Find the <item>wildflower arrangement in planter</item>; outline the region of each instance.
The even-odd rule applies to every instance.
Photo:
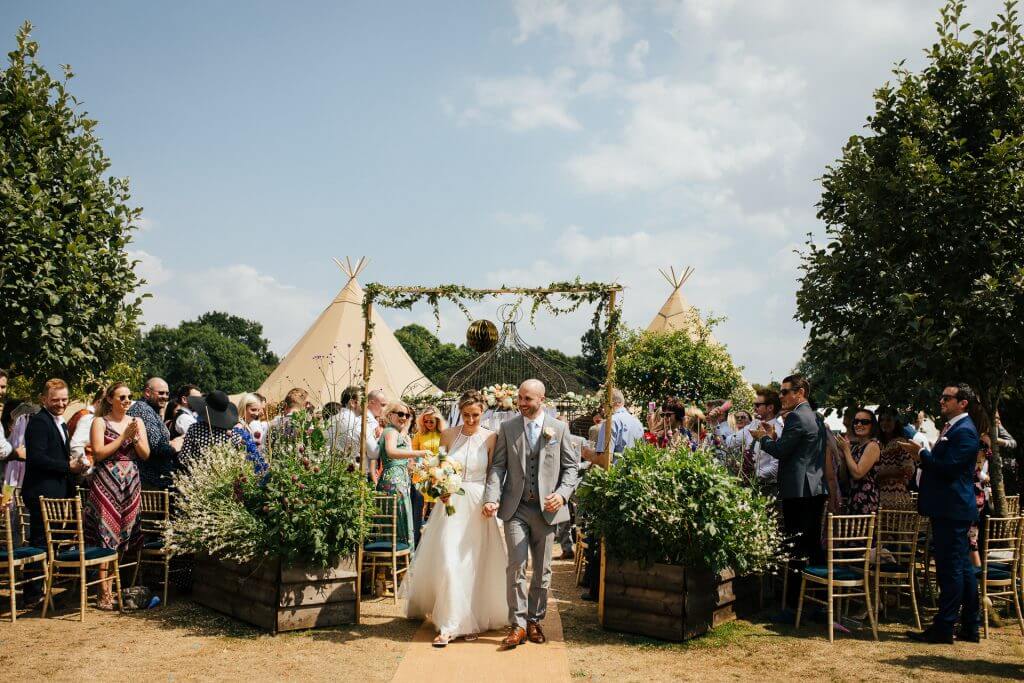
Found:
[[[344,454],[327,450],[322,427],[311,417],[295,414],[288,437],[275,439],[266,473],[258,474],[244,456],[230,444],[213,445],[185,471],[174,474],[177,510],[168,529],[168,544],[174,551],[204,553],[224,559],[245,562],[272,556],[284,562],[327,567],[339,557],[354,555],[368,531],[373,508],[373,489],[358,469]]]

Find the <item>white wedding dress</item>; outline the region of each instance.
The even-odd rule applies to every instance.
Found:
[[[500,628],[508,623],[508,607],[506,597],[506,579],[507,555],[497,518],[485,518],[482,514],[482,503],[488,463],[487,440],[493,432],[481,429],[468,437],[460,432],[447,456],[462,463],[464,495],[452,495],[450,501],[457,511],[449,517],[440,501],[435,505],[423,530],[413,563],[401,587],[400,595],[408,600],[406,613],[409,618],[430,618],[440,632],[452,637],[479,633]]]

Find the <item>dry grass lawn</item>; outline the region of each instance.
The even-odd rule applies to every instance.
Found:
[[[405,620],[389,599],[364,602],[364,623],[360,626],[318,630],[271,637],[183,600],[172,600],[170,607],[121,615],[90,610],[83,625],[71,610],[60,610],[58,618],[39,619],[37,613],[25,616],[14,625],[0,621],[0,668],[6,680],[210,680],[214,681],[319,680],[390,681],[419,623]],[[979,645],[929,646],[910,644],[902,635],[906,627],[883,623],[877,645],[867,632],[840,637],[834,645],[828,645],[823,624],[808,624],[798,634],[791,628],[741,620],[722,627],[709,636],[683,644],[670,644],[602,631],[598,625],[595,605],[581,602],[573,580],[571,563],[555,562],[554,595],[559,601],[572,677],[578,680],[637,681],[682,680],[777,680],[807,677],[817,680],[1000,680],[1024,678],[1024,646],[1019,631],[1008,625]]]

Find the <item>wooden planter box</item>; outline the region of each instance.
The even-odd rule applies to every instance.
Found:
[[[359,596],[356,558],[347,558],[328,568],[284,564],[277,558],[241,563],[200,554],[197,558],[193,574],[193,599],[200,604],[273,633],[320,627],[359,623]]]
[[[676,642],[680,642],[703,634],[722,624],[736,619],[737,589],[746,597],[751,597],[749,587],[754,584],[748,581],[734,583],[736,576],[730,569],[716,574],[706,570],[695,570],[675,565],[659,564],[643,567],[636,562],[622,561],[607,555],[602,547],[600,606],[601,625],[606,629]]]

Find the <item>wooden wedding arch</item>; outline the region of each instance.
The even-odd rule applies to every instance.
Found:
[[[365,327],[363,346],[363,385],[367,390],[373,365],[372,342],[374,326],[372,314],[375,303],[381,307],[411,309],[416,302],[425,300],[432,306],[436,320],[440,323],[439,303],[444,300],[454,303],[471,321],[472,317],[463,301],[478,301],[490,296],[510,295],[519,297],[515,305],[520,306],[529,300],[531,321],[541,308],[555,315],[574,312],[585,303],[595,304],[593,323],[598,324],[604,319],[604,329],[607,342],[605,394],[605,424],[603,449],[597,464],[608,468],[611,454],[612,392],[614,387],[615,353],[620,323],[621,311],[617,303],[617,295],[624,289],[618,283],[582,282],[578,279],[570,282],[557,282],[541,288],[503,287],[488,289],[475,289],[457,285],[443,285],[432,287],[410,286],[386,286],[379,283],[369,283],[364,290],[363,312]],[[361,420],[360,464],[366,468],[367,403],[364,399]]]

